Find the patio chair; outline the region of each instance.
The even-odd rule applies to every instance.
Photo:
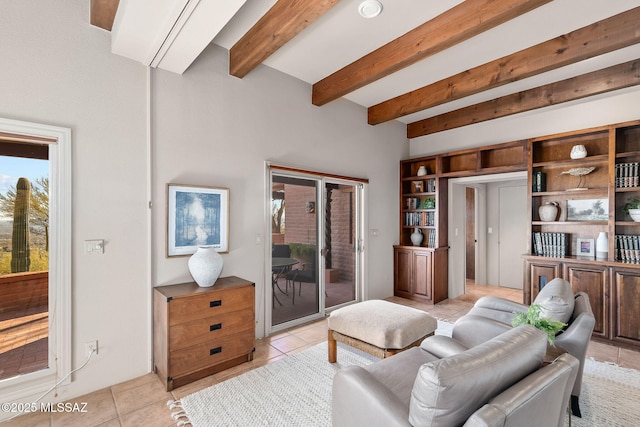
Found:
[[[291,258],[291,250],[289,244],[273,244],[272,247],[272,258]],[[272,267],[272,272],[275,278],[283,275],[283,273],[287,273],[290,268],[283,269],[283,267]],[[289,280],[286,280],[285,287],[285,295],[288,291]]]
[[[293,290],[293,294],[292,303],[295,304],[295,282],[298,282],[299,286],[299,296],[301,295],[301,291],[302,283],[312,283],[317,285],[318,281],[316,270],[316,255],[314,250],[310,261],[302,264],[302,269],[295,269],[286,274],[287,284],[290,280],[292,282]]]

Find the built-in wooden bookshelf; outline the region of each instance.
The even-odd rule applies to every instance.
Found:
[[[424,157],[400,162],[400,208],[399,245],[394,246],[394,291],[396,295],[420,301],[436,303],[447,298],[447,256],[446,237],[446,182],[438,176],[438,157]],[[421,233],[422,242],[416,246],[411,239],[411,233]]]
[[[394,247],[394,291],[396,295],[421,301],[436,303],[448,298],[448,222],[447,218],[448,198],[448,179],[453,177],[501,173],[526,170],[526,140],[508,143],[400,161],[400,207],[399,244]],[[410,236],[417,231],[423,234],[423,241],[418,245],[414,245]]]
[[[623,208],[630,197],[640,197],[640,187],[627,186],[633,183],[634,163],[640,162],[640,120],[619,124],[531,139],[528,144],[530,158],[528,166],[530,205],[529,253],[525,258],[525,303],[530,303],[545,284],[557,276],[570,281],[575,292],[587,292],[596,320],[593,336],[635,348],[640,346],[640,247],[637,253],[639,261],[627,260],[619,245],[622,241],[632,245],[640,241],[630,236],[640,236],[640,223],[633,222]],[[536,240],[541,234],[567,234],[567,256],[541,256],[536,253]],[[596,241],[602,231],[608,236],[607,256],[599,259],[593,253],[585,256],[579,243],[587,241],[587,248]],[[540,221],[539,207],[550,202],[557,202],[560,211],[555,221]],[[580,159],[571,159],[571,149],[576,145],[585,145],[587,156]],[[537,191],[534,175],[541,172],[546,176],[546,188]],[[581,179],[566,172],[578,168],[595,168]],[[603,248],[594,248],[601,253]],[[634,252],[627,252],[632,258]]]
[[[394,247],[394,290],[396,295],[435,303],[447,298],[448,280],[447,190],[449,178],[520,171],[527,171],[529,184],[528,197],[529,225],[528,230],[529,252],[524,255],[524,277],[523,302],[530,303],[545,284],[557,276],[570,281],[575,292],[585,291],[588,295],[597,321],[593,336],[629,347],[640,349],[640,246],[635,250],[634,243],[640,245],[640,222],[633,222],[624,208],[630,198],[640,197],[640,179],[633,180],[640,172],[640,120],[629,122],[519,141],[405,160],[400,162],[400,207],[399,244]],[[578,249],[578,240],[595,241],[601,231],[608,236],[607,256],[603,259],[582,255]],[[562,239],[567,255],[553,253],[536,254],[535,239],[544,233],[545,237]],[[554,221],[542,221],[539,216],[539,207],[551,201],[559,204],[559,213]],[[570,153],[574,145],[585,145],[587,157],[572,160]],[[534,190],[534,174],[542,172],[546,178],[546,188]],[[411,242],[411,234],[417,227],[426,236],[418,247]],[[594,168],[581,178],[568,172],[577,168]],[[604,212],[581,215],[581,204]],[[623,252],[620,244],[626,240],[632,247]],[[427,174],[417,174],[422,165]]]

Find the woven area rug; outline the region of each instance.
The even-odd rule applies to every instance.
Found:
[[[334,374],[343,367],[351,365],[362,366],[374,362],[376,358],[360,351],[343,346],[339,343],[337,364],[330,364],[327,360],[327,345],[325,341],[309,349],[253,370],[185,397],[178,402],[169,404],[177,410],[174,415],[180,425],[191,425],[195,427],[234,426],[298,426],[302,427],[317,426],[331,426],[331,387]]]
[[[185,397],[179,401],[168,403],[179,426],[207,427],[220,426],[305,426],[331,426],[331,385],[334,374],[345,366],[354,365],[363,366],[378,360],[367,354],[338,343],[338,364],[327,363],[327,348],[325,342],[302,352],[256,369]],[[615,365],[591,360],[586,360],[582,393],[580,401],[583,418],[572,417],[572,425],[579,427],[640,426],[640,406],[637,402],[640,397],[640,371],[621,368]],[[450,335],[451,324],[439,320],[437,334]]]

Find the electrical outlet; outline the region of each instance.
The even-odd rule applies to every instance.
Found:
[[[86,342],[85,345],[85,353],[87,357],[91,354],[92,350],[93,351],[93,355],[97,355],[98,353],[98,341],[96,340],[94,341]]]

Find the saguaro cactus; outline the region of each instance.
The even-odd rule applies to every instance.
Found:
[[[16,188],[12,241],[12,249],[11,272],[16,273],[29,271],[30,265],[29,228],[29,217],[31,185],[27,178],[19,178]]]

